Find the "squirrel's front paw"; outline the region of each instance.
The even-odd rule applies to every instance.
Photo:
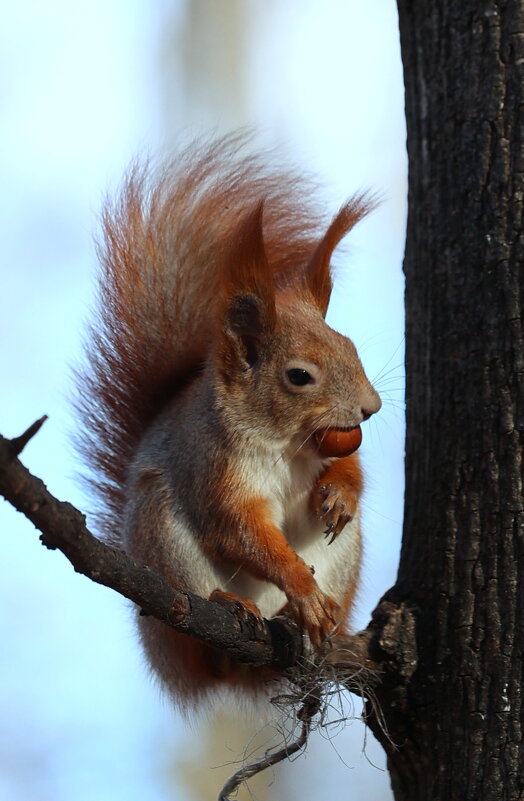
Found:
[[[333,542],[343,529],[346,524],[351,521],[356,512],[358,501],[358,496],[354,489],[347,484],[329,483],[318,483],[314,489],[312,495],[312,504],[313,510],[317,517],[326,523],[325,535],[330,538],[328,545]]]
[[[313,591],[303,596],[297,596],[289,600],[280,613],[292,618],[301,630],[307,632],[313,645],[318,648],[339,622],[340,612],[339,606],[316,585]]]

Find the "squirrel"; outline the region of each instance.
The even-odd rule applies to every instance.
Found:
[[[230,606],[238,615],[289,616],[317,648],[335,630],[343,630],[358,584],[361,553],[359,506],[363,480],[356,449],[360,443],[360,424],[380,409],[381,400],[366,376],[352,341],[328,327],[325,317],[332,288],[330,258],[339,241],[374,205],[363,193],[348,200],[324,231],[320,214],[313,208],[309,186],[292,173],[266,167],[263,160],[242,154],[243,136],[232,136],[188,147],[174,163],[158,171],[136,166],[129,172],[117,200],[107,203],[103,211],[99,311],[92,328],[86,366],[80,378],[84,450],[94,474],[91,480],[101,502],[101,526],[107,537],[144,565],[164,576],[175,587]],[[259,687],[261,670],[242,666],[208,646],[147,616],[138,616],[141,636],[151,667],[183,709],[191,707],[211,691],[222,687]]]

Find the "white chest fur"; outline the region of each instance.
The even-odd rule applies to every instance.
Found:
[[[347,524],[334,542],[330,546],[324,535],[326,523],[317,519],[311,510],[311,497],[316,481],[327,463],[317,458],[286,459],[285,455],[252,449],[246,453],[239,467],[248,497],[262,497],[268,502],[273,523],[281,530],[292,547],[314,571],[315,578],[321,589],[337,602],[341,604],[358,566],[360,549],[358,511],[353,520]],[[222,566],[203,551],[195,550],[195,534],[181,508],[175,506],[176,512],[164,522],[173,532],[163,540],[163,553],[156,551],[143,559],[154,568],[156,557],[163,564],[176,565],[176,580],[193,592],[206,597],[216,588],[233,592],[241,597],[253,599],[264,616],[269,618],[277,614],[287,602],[284,593],[271,583],[255,579],[238,565]]]
[[[326,461],[315,457],[287,458],[281,455],[260,454],[246,455],[243,466],[244,475],[249,477],[249,491],[267,499],[271,510],[272,522],[281,529],[290,544],[306,563],[314,568],[315,579],[321,588],[335,600],[340,602],[348,588],[352,574],[356,569],[359,557],[358,513],[352,521],[348,523],[334,543],[328,545],[324,534],[326,523],[317,519],[311,510],[311,495],[317,478],[325,467]],[[256,580],[241,570],[225,579],[225,588],[235,592],[242,597],[250,597],[256,602],[264,616],[271,617],[278,613],[286,602],[285,595],[272,584]]]

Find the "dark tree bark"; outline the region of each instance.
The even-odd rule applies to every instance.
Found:
[[[403,683],[394,674],[379,693],[391,740],[372,721],[372,726],[386,749],[396,801],[514,801],[524,798],[523,710],[522,705],[524,621],[524,517],[522,487],[524,380],[522,229],[523,167],[521,110],[523,102],[524,52],[524,6],[521,0],[398,0],[405,79],[410,181],[408,232],[405,258],[407,375],[406,511],[403,544],[397,584],[386,596],[388,602],[411,611],[417,641],[417,670]]]

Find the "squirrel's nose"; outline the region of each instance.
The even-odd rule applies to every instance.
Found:
[[[361,411],[364,421],[370,418],[372,414],[376,413],[380,410],[382,403],[380,397],[374,388],[370,385],[361,399]]]

